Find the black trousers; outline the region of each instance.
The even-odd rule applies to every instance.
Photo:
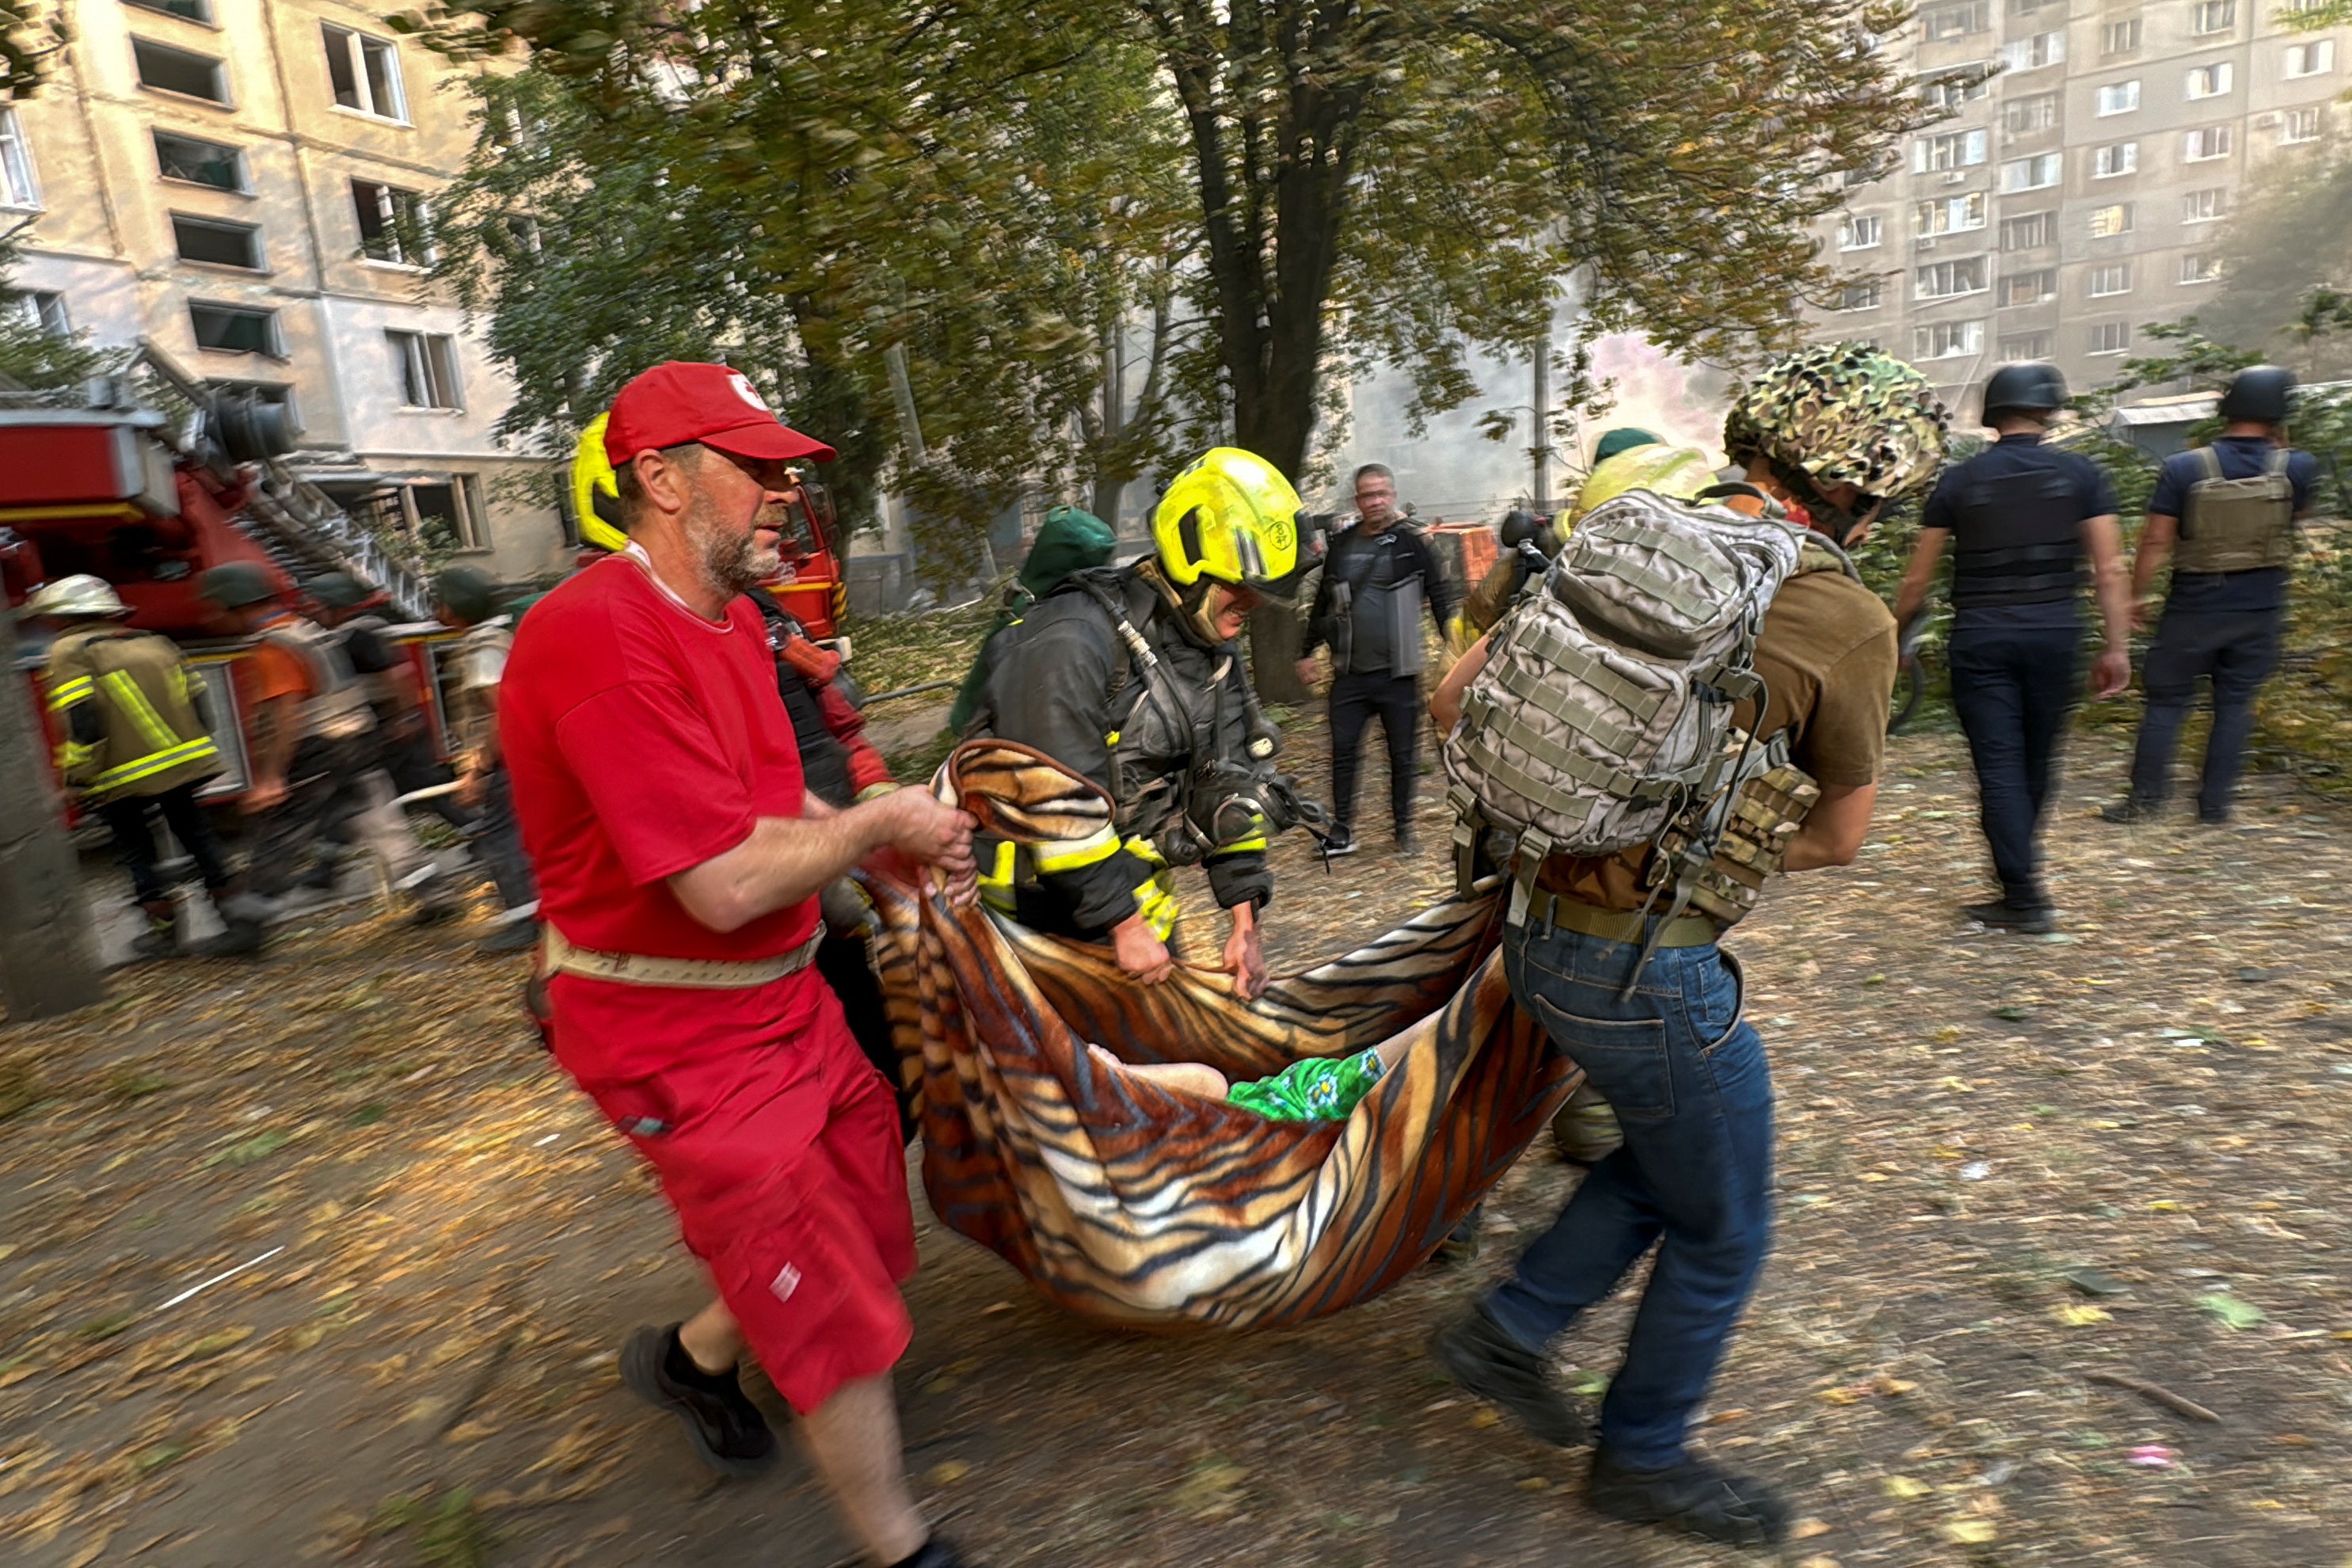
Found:
[[[2200,677],[2210,679],[2214,717],[2203,763],[2198,805],[2200,816],[2219,819],[2228,816],[2254,722],[2254,705],[2260,688],[2278,666],[2284,614],[2274,611],[2165,614],[2147,651],[2141,674],[2147,701],[2132,765],[2131,794],[2134,800],[2154,805],[2167,799],[2180,730],[2194,701]]]
[[[204,781],[193,781],[154,795],[110,799],[96,805],[97,813],[109,826],[121,862],[131,878],[136,900],[142,903],[158,902],[169,897],[169,889],[158,873],[159,855],[150,814],[158,812],[173,837],[194,862],[208,891],[217,893],[227,886],[231,877],[221,844],[196,797]]]
[[[1328,696],[1332,752],[1332,779],[1335,827],[1344,831],[1351,828],[1363,739],[1369,721],[1377,714],[1384,730],[1390,763],[1392,819],[1401,832],[1410,826],[1418,778],[1417,748],[1423,710],[1417,677],[1381,673],[1336,675]]]
[[[1954,705],[1969,743],[1979,784],[1981,824],[2006,902],[2016,908],[2041,908],[2050,902],[2039,873],[2037,837],[2045,806],[2055,787],[2057,753],[2080,689],[2077,668],[2083,634],[2079,626],[2048,628],[1972,628],[1956,625],[1950,637],[1948,661]]]

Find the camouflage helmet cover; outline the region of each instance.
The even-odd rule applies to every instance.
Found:
[[[1723,445],[1736,462],[1760,453],[1780,471],[1801,470],[1817,491],[1849,483],[1866,496],[1890,500],[1927,485],[1941,464],[1951,417],[1919,372],[1899,360],[1861,344],[1842,343],[1807,348],[1778,361],[1749,382],[1727,417]]]

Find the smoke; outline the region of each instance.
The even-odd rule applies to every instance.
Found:
[[[1347,440],[1331,455],[1332,479],[1324,494],[1307,498],[1311,510],[1346,512],[1351,510],[1351,477],[1358,465],[1377,461],[1394,470],[1400,500],[1412,504],[1420,521],[1498,520],[1514,506],[1525,504],[1533,490],[1532,465],[1528,456],[1532,373],[1526,360],[1473,359],[1470,368],[1482,394],[1463,407],[1431,418],[1420,438],[1407,437],[1410,380],[1396,372],[1377,372],[1357,381],[1349,390],[1351,419]],[[1554,436],[1549,489],[1556,503],[1580,482],[1599,436],[1618,426],[1639,426],[1673,443],[1702,447],[1717,465],[1727,378],[1717,371],[1675,361],[1638,335],[1622,334],[1597,339],[1592,346],[1593,373],[1613,402],[1605,415],[1582,414]],[[1484,437],[1481,417],[1491,410],[1507,413],[1514,422],[1509,435],[1499,443]],[[1559,414],[1557,374],[1553,405]]]

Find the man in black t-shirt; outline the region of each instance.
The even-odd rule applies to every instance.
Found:
[[[2038,862],[2037,830],[2055,784],[2056,752],[2075,702],[2083,629],[2079,604],[2088,564],[2105,621],[2105,644],[2094,665],[2092,689],[2105,700],[2128,685],[2129,603],[2124,579],[2114,490],[2104,471],[2084,457],[2043,445],[2043,432],[2067,397],[2063,379],[2053,365],[2004,365],[1985,384],[1983,417],[1999,439],[1979,454],[1945,471],[1927,503],[1917,542],[1896,600],[1897,621],[1906,624],[1922,609],[1948,544],[1955,551],[1948,660],[1954,704],[1969,744],[1979,789],[1981,823],[2002,892],[1998,900],[1966,907],[1968,917],[1988,926],[2036,933],[2053,930],[2054,917]]]
[[[1391,763],[1391,808],[1398,850],[1412,848],[1412,816],[1418,775],[1417,745],[1423,710],[1418,681],[1424,654],[1419,619],[1425,606],[1443,635],[1457,595],[1419,534],[1402,523],[1391,469],[1368,463],[1354,476],[1359,522],[1331,543],[1303,640],[1298,675],[1310,689],[1318,679],[1317,651],[1328,643],[1334,673],[1329,693],[1334,826],[1325,849],[1331,855],[1353,853],[1352,816],[1364,731],[1375,714],[1381,719]]]
[[[2281,649],[2295,521],[2310,511],[2319,468],[2312,455],[2287,447],[2284,429],[2294,377],[2281,367],[2255,366],[2236,374],[2220,402],[2224,428],[2211,445],[2167,458],[2150,500],[2133,573],[2132,598],[2144,617],[2157,574],[2169,556],[2175,563],[2168,595],[2142,669],[2147,707],[2137,742],[2128,796],[2100,814],[2109,822],[2130,823],[2156,816],[2168,795],[2172,762],[2200,677],[2210,679],[2215,712],[2197,803],[2200,821],[2215,826],[2228,823],[2260,689],[2277,666]]]

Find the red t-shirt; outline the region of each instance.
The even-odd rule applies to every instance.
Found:
[[[796,817],[803,812],[803,775],[791,724],[778,692],[762,619],[746,599],[735,599],[721,623],[709,623],[669,597],[633,559],[615,556],[583,571],[535,604],[519,626],[499,692],[499,731],[521,833],[540,879],[541,917],[580,948],[666,957],[751,961],[788,953],[813,934],[818,916],[815,898],[767,914],[730,933],[712,931],[688,914],[665,879],[740,845],[759,817]]]

